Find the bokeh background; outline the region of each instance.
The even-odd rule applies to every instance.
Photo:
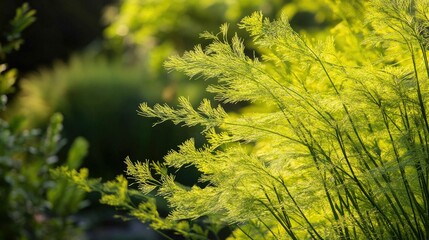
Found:
[[[28,127],[44,128],[52,114],[59,111],[64,117],[63,136],[69,140],[81,136],[89,141],[89,152],[82,165],[88,169],[91,177],[99,177],[108,180],[125,171],[124,160],[127,155],[133,160],[151,159],[160,162],[164,155],[186,139],[195,138],[198,144],[204,144],[197,128],[185,128],[168,123],[152,127],[156,120],[142,118],[136,113],[140,102],[147,102],[151,105],[158,103],[176,104],[177,96],[187,96],[196,106],[203,97],[211,97],[205,93],[206,82],[186,79],[182,74],[166,72],[162,63],[171,55],[180,54],[198,44],[205,45],[205,41],[197,36],[204,31],[217,32],[221,24],[229,22],[231,34],[240,30],[236,25],[241,19],[255,11],[262,11],[266,17],[275,18],[285,11],[289,16],[293,29],[311,34],[312,29],[322,28],[334,21],[324,5],[307,0],[93,0],[63,1],[59,0],[40,0],[28,2],[36,12],[37,21],[21,34],[25,42],[19,50],[8,56],[7,61],[10,67],[18,69],[20,76],[7,111],[1,113],[5,119],[20,116],[25,119]],[[150,231],[143,225],[134,221],[125,222],[113,218],[114,212],[97,204],[97,196],[89,196],[90,204],[79,213],[87,239],[159,239],[159,235]],[[6,29],[15,12],[25,1],[1,0],[0,5],[0,31]],[[179,181],[191,185],[199,175],[196,171],[190,168],[180,173]],[[252,45],[245,41],[249,55],[253,55]],[[233,112],[238,106],[225,106]],[[60,151],[59,156],[67,153]]]

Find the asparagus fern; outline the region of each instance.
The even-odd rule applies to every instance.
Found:
[[[212,41],[207,47],[198,46],[179,57],[171,57],[166,64],[167,69],[183,72],[191,78],[213,81],[207,91],[215,94],[218,104],[206,99],[195,109],[185,97],[181,98],[177,108],[159,104],[151,107],[144,103],[140,105],[140,115],[187,126],[202,126],[207,144],[198,148],[192,138],[165,156],[164,163],[126,161],[128,175],[140,186],[138,194],[144,199],[138,207],[129,207],[131,214],[159,230],[172,229],[192,239],[206,238],[224,225],[231,228],[230,239],[284,239],[286,235],[291,239],[427,239],[429,235],[429,125],[427,116],[429,65],[427,54],[429,43],[429,2],[424,0],[375,0],[371,1],[333,1],[329,4],[342,20],[324,37],[307,37],[294,31],[285,15],[274,21],[264,18],[260,12],[242,19],[240,27],[248,32],[255,47],[255,54],[251,56],[245,54],[243,39],[237,34],[229,38],[227,25],[221,26],[219,34],[205,33],[201,37]],[[174,170],[193,165],[201,172],[200,182],[189,188],[175,181]],[[165,198],[172,210],[166,218],[161,218],[155,208],[154,195]],[[251,102],[251,106],[233,114],[222,109],[222,103]],[[203,220],[207,222],[205,230],[189,225]],[[124,183],[122,188],[116,192],[117,199],[123,199],[121,193],[126,187]],[[116,200],[108,200],[107,204],[120,205]]]

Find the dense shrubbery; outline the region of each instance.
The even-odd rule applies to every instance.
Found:
[[[215,80],[207,90],[223,103],[250,102],[254,104],[235,114],[225,112],[221,105],[213,107],[209,100],[204,100],[196,110],[186,98],[181,98],[176,109],[163,104],[150,107],[145,103],[139,106],[141,115],[188,126],[202,125],[208,144],[198,148],[192,139],[182,144],[177,151],[172,151],[164,158],[165,163],[146,161],[134,163],[127,159],[127,173],[139,187],[139,191],[128,189],[128,182],[123,176],[104,184],[78,177],[79,171],[61,171],[83,188],[102,192],[101,202],[120,208],[128,209],[130,214],[160,231],[171,230],[192,239],[214,238],[225,226],[231,230],[230,239],[322,239],[424,239],[428,237],[429,175],[428,148],[429,128],[427,116],[429,67],[428,53],[429,3],[423,0],[371,1],[336,1],[330,5],[341,21],[334,27],[315,38],[309,38],[294,31],[284,15],[274,21],[264,18],[260,12],[244,18],[239,26],[248,32],[261,57],[246,56],[243,40],[236,35],[228,37],[228,25],[223,25],[219,34],[206,33],[201,36],[212,42],[204,48],[199,46],[181,56],[170,58],[166,65],[169,69],[178,70],[193,78]],[[202,173],[199,183],[189,187],[175,181],[175,172],[192,165]],[[159,215],[153,194],[164,198],[172,209],[166,219]],[[138,205],[131,196],[137,196],[142,199]]]

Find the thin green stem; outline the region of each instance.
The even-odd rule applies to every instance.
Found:
[[[365,188],[362,183],[357,176],[353,167],[349,159],[348,154],[345,148],[344,141],[340,133],[338,131],[337,133],[337,139],[347,165],[352,176],[352,180],[355,182],[360,190],[371,204],[383,218],[384,222],[388,228],[389,229],[390,229],[397,237],[399,233],[396,232],[392,225],[391,221],[384,212],[379,205],[375,201],[373,197]],[[396,211],[393,204],[388,196],[386,194],[386,197],[389,202],[389,203],[393,208]],[[382,186],[374,179],[378,186]]]
[[[417,238],[420,234],[420,230],[418,227],[415,210],[414,208],[415,204],[419,205],[418,204],[413,197],[411,191],[410,187],[404,168],[401,163],[399,153],[392,135],[388,120],[387,121],[386,113],[382,107],[381,110],[383,118],[384,123],[389,136],[394,154],[400,171],[403,184],[407,194],[408,199],[410,203],[410,205],[416,226],[414,226],[409,218],[409,214],[406,212],[401,203],[400,200],[396,200],[397,199],[396,195],[397,194],[393,195],[396,201],[399,208],[403,214],[403,215],[411,230],[412,230]],[[394,191],[391,192],[394,193]]]
[[[279,239],[276,234],[275,234],[271,228],[271,227],[268,226],[263,219],[262,219],[258,216],[257,218],[259,222],[261,222],[267,229],[272,235],[275,239]]]
[[[292,201],[295,206],[299,212],[312,231],[317,237],[319,239],[323,240],[323,239],[316,229],[315,229],[313,225],[308,219],[299,205],[289,190],[285,183],[283,179],[279,179],[281,184],[285,190],[287,194]]]

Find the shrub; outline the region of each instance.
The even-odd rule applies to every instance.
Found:
[[[82,231],[77,224],[77,220],[73,215],[85,205],[85,192],[64,180],[59,181],[51,176],[50,170],[58,166],[59,159],[56,155],[57,151],[63,146],[64,140],[60,136],[62,117],[59,113],[52,116],[50,124],[45,134],[38,129],[30,129],[22,130],[16,120],[9,123],[0,118],[0,176],[0,199],[2,203],[0,210],[0,219],[2,223],[0,230],[0,237],[6,239],[78,239]],[[86,153],[88,146],[87,142],[82,138],[76,138],[68,154],[67,162],[63,165],[72,169],[80,167],[81,162]]]
[[[0,239],[78,239],[80,230],[72,216],[85,204],[83,200],[85,192],[66,181],[54,181],[49,170],[58,164],[57,152],[63,146],[64,140],[60,135],[62,127],[62,115],[54,114],[44,135],[39,129],[22,129],[22,118],[13,117],[9,122],[0,117],[0,223]],[[19,48],[23,41],[20,37],[20,33],[34,21],[34,12],[26,3],[16,10],[16,16],[11,22],[11,28],[9,32],[4,32],[7,37],[6,41],[0,43],[0,59],[3,60],[10,52]],[[15,83],[17,71],[13,69],[7,70],[6,64],[0,64],[0,108],[3,112],[6,108],[7,98],[6,94],[13,92],[12,87]],[[78,168],[88,148],[87,142],[82,138],[77,138],[70,149],[65,165],[71,169]]]
[[[427,56],[429,19],[429,2],[421,0],[336,1],[329,6],[343,19],[323,37],[309,38],[295,32],[284,15],[273,22],[257,13],[243,19],[239,26],[248,32],[262,57],[249,56],[244,53],[243,40],[236,35],[228,37],[228,25],[223,25],[219,34],[205,33],[201,36],[213,42],[204,48],[198,46],[181,57],[172,57],[166,64],[167,68],[180,71],[192,78],[216,80],[207,90],[223,103],[252,102],[252,106],[243,109],[238,113],[227,113],[221,105],[215,106],[208,100],[203,100],[199,107],[193,108],[187,98],[180,98],[178,108],[158,104],[152,107],[145,103],[140,105],[140,115],[187,126],[202,126],[208,143],[199,148],[192,139],[183,143],[177,151],[171,151],[165,156],[163,164],[146,161],[134,163],[127,159],[127,173],[139,187],[139,191],[127,189],[127,180],[122,176],[101,186],[80,178],[81,186],[103,191],[101,202],[129,210],[131,215],[161,231],[168,229],[192,239],[212,238],[225,225],[231,229],[230,239],[324,239],[427,239],[429,234],[428,144],[429,126],[427,116],[429,65]],[[189,188],[175,181],[176,171],[194,165],[202,174],[198,183]],[[153,194],[165,198],[172,210],[165,219],[158,214]],[[137,207],[130,195],[139,195],[142,199]],[[69,176],[77,175],[78,171],[68,171]]]

